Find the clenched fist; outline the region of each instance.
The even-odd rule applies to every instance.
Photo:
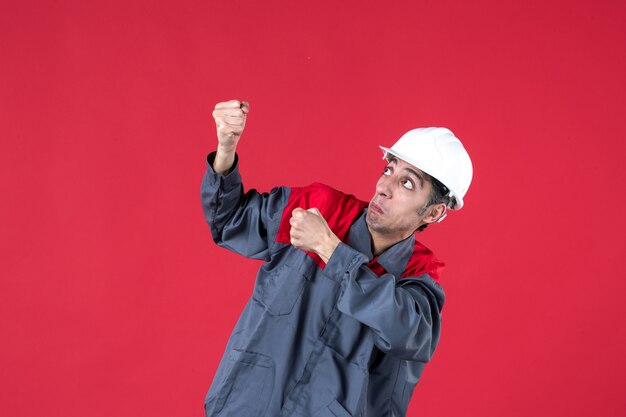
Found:
[[[237,144],[244,129],[249,108],[248,103],[244,101],[234,100],[218,103],[212,113],[216,125],[218,140],[218,145],[216,155],[213,164],[213,168],[217,173],[224,174],[229,173],[234,163]]]
[[[291,244],[297,248],[317,253],[325,263],[329,260],[340,241],[332,231],[323,217],[317,208],[313,208],[306,210],[301,208],[297,208],[292,211],[292,216],[290,219],[291,230],[290,231]]]
[[[226,151],[234,151],[245,126],[246,118],[249,111],[249,103],[236,100],[231,100],[216,104],[215,109],[212,114],[216,124],[217,133],[219,146]]]

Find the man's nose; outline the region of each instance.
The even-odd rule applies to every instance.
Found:
[[[376,188],[376,193],[381,196],[389,198],[390,196],[391,198],[391,191],[390,186],[389,179],[387,176],[383,176],[377,183]]]

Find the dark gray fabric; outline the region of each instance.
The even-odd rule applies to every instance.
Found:
[[[234,329],[205,400],[206,416],[258,417],[299,416],[303,417],[404,416],[414,388],[422,373],[424,365],[432,357],[439,338],[444,294],[442,288],[427,275],[399,279],[413,251],[414,235],[395,245],[380,256],[377,262],[389,272],[378,278],[366,265],[372,259],[370,238],[365,221],[365,211],[351,227],[348,242],[339,245],[323,270],[305,252],[275,241],[282,213],[290,194],[290,188],[276,187],[270,193],[244,192],[236,161],[233,170],[224,177],[211,169],[212,153],[207,159],[207,170],[202,183],[201,196],[205,216],[216,244],[245,256],[266,261],[258,272],[253,293]]]

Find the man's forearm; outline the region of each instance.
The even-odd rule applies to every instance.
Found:
[[[315,251],[325,263],[327,263],[336,249],[339,243],[341,243],[340,239],[335,235],[331,233],[325,241]]]
[[[218,145],[218,146],[213,164],[213,170],[217,173],[224,175],[228,174],[232,168],[235,160],[235,148],[225,149]]]

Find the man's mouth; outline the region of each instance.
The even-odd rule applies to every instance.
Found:
[[[381,206],[372,201],[370,204],[370,210],[376,213],[380,214],[384,214],[384,211]]]

